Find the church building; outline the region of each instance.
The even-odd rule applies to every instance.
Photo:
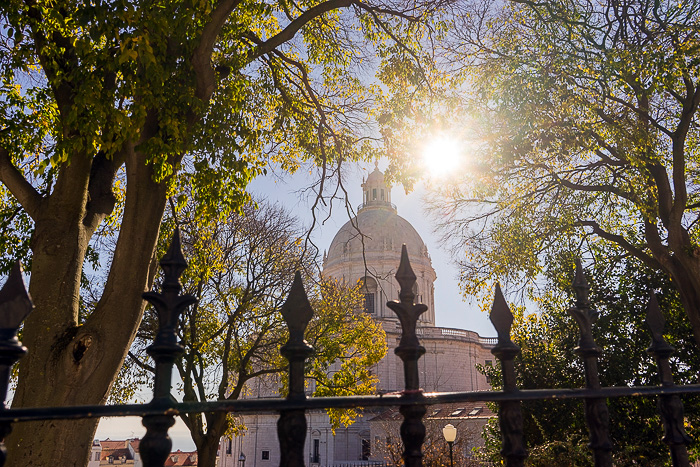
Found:
[[[418,322],[417,333],[427,352],[419,361],[421,387],[427,392],[442,391],[477,391],[490,389],[486,377],[477,370],[477,365],[491,365],[494,358],[489,350],[496,344],[496,338],[483,338],[473,331],[435,326],[434,284],[436,276],[427,247],[414,227],[399,215],[391,200],[391,189],[386,183],[382,172],[376,167],[362,184],[363,199],[356,216],[345,224],[336,234],[323,258],[323,275],[349,285],[361,283],[364,296],[364,310],[381,324],[386,333],[388,352],[372,371],[379,377],[378,392],[394,392],[403,390],[403,364],[393,351],[401,338],[401,328],[397,317],[386,305],[387,301],[398,299],[399,286],[394,277],[399,263],[402,245],[406,244],[411,264],[417,279],[414,291],[416,303],[424,303],[428,308]],[[326,467],[346,465],[384,465],[385,455],[382,445],[391,441],[390,426],[400,424],[390,409],[366,410],[350,427],[337,429],[334,435],[324,411],[307,413],[307,466]],[[247,430],[243,436],[221,440],[220,467],[240,466],[239,459],[245,458],[247,467],[279,466],[279,449],[276,432],[277,415],[247,415],[244,421]],[[482,425],[493,415],[482,403],[468,406],[429,411],[426,418],[433,417],[437,423],[466,423],[477,439]]]

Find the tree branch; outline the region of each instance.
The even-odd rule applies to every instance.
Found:
[[[249,56],[251,60],[271,52],[282,44],[291,40],[300,29],[314,19],[325,13],[336,9],[348,7],[354,3],[354,0],[328,0],[317,5],[304,12],[280,32],[256,47]]]
[[[5,185],[26,211],[35,221],[43,205],[44,199],[26,179],[20,171],[12,162],[9,153],[4,147],[0,147],[0,181]]]
[[[211,57],[217,37],[221,31],[234,8],[240,4],[241,0],[221,0],[211,14],[211,18],[204,28],[200,37],[199,42],[191,58],[191,62],[195,72],[196,80],[196,87],[195,96],[203,101],[207,101],[213,92],[215,87],[215,71],[211,64]]]
[[[618,245],[643,262],[652,268],[659,269],[661,265],[655,258],[649,255],[639,248],[632,244],[620,235],[614,234],[601,228],[597,221],[590,220],[586,220],[582,221],[579,221],[578,224],[585,227],[590,227],[595,234],[604,239],[612,242]]]

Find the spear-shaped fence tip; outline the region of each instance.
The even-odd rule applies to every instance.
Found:
[[[403,302],[405,298],[412,303],[414,298],[413,289],[417,278],[411,266],[407,250],[406,244],[403,244],[399,266],[395,275],[395,277],[400,286],[399,297]]]
[[[572,285],[576,294],[577,299],[577,303],[581,305],[586,305],[588,301],[590,286],[584,274],[580,259],[576,259],[575,264],[575,276]]]
[[[23,278],[21,263],[17,260],[13,266],[6,282],[0,291],[0,329],[17,329],[34,308],[31,298],[26,288]]]
[[[646,320],[647,326],[648,326],[652,335],[653,343],[658,343],[665,342],[663,335],[665,324],[665,319],[660,309],[658,301],[654,292],[652,290],[647,307]]]
[[[160,264],[166,276],[173,275],[179,278],[182,273],[187,267],[187,262],[182,251],[180,230],[176,226],[169,247],[166,253],[161,259]]]
[[[304,341],[304,333],[309,322],[313,316],[313,310],[308,299],[302,280],[300,271],[296,271],[295,276],[289,294],[280,311],[288,326],[290,335],[289,343],[300,343]]]
[[[489,317],[497,332],[498,336],[499,342],[510,342],[510,333],[513,321],[513,316],[504,297],[499,282],[496,285],[494,300]]]

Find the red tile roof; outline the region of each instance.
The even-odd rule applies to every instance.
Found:
[[[183,452],[179,450],[171,453],[168,458],[164,464],[164,466],[168,467],[175,466],[197,466],[197,451],[189,452]]]
[[[131,445],[135,452],[138,452],[138,448],[141,441],[137,438],[125,440],[112,440],[108,439],[99,441],[101,448],[102,446],[100,460],[107,460],[110,456],[116,459],[123,457],[132,461],[133,457],[127,446]]]

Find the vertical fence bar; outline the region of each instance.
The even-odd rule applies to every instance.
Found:
[[[396,313],[401,324],[402,334],[399,344],[395,350],[395,354],[403,361],[404,367],[405,388],[404,395],[408,397],[422,396],[419,379],[418,366],[418,359],[427,351],[420,344],[416,331],[417,321],[420,315],[427,310],[427,306],[423,304],[415,304],[413,289],[416,282],[416,277],[411,267],[405,243],[402,250],[400,263],[395,276],[400,286],[399,301],[387,301],[387,306]],[[404,446],[403,456],[406,467],[422,467],[422,445],[424,441],[426,431],[422,419],[426,412],[426,405],[418,403],[410,405],[401,405],[400,412],[404,418],[400,431]]]
[[[661,416],[664,428],[664,434],[663,441],[669,446],[674,467],[686,467],[690,465],[687,447],[691,440],[687,435],[684,428],[684,411],[682,401],[678,395],[661,395],[658,400],[658,409]],[[676,350],[663,337],[665,320],[660,310],[656,296],[652,292],[647,310],[646,321],[652,336],[652,342],[647,352],[654,356],[657,363],[659,377],[662,387],[671,387],[675,386],[668,357]]]
[[[514,358],[521,350],[511,339],[510,333],[513,321],[513,316],[505,300],[499,284],[497,284],[490,319],[496,329],[498,337],[498,343],[491,351],[499,360],[501,364],[503,383],[503,392],[513,394],[518,393],[514,364]],[[515,400],[499,402],[499,422],[502,435],[502,448],[501,453],[505,459],[507,467],[522,467],[527,456],[523,430],[523,421],[520,401]]]
[[[289,338],[286,344],[280,348],[280,352],[288,361],[289,393],[286,400],[302,400],[306,398],[304,388],[304,372],[305,360],[313,354],[313,349],[304,339],[304,334],[309,322],[313,316],[313,312],[303,285],[300,272],[297,271],[287,299],[281,309],[281,313],[287,324],[289,331]],[[304,410],[282,410],[278,421],[277,428],[281,452],[280,467],[304,467],[304,445],[306,437],[307,424]]]
[[[197,301],[192,295],[180,295],[182,288],[179,278],[186,268],[187,263],[182,253],[179,230],[176,229],[167,252],[159,262],[164,273],[161,293],[147,292],[141,296],[155,307],[158,317],[159,329],[152,345],[148,347],[147,352],[155,361],[154,397],[149,405],[163,409],[163,414],[142,416],[142,424],[148,429],[140,444],[140,451],[145,467],[163,467],[173,446],[167,430],[175,423],[172,407],[174,402],[170,394],[173,363],[183,353],[184,349],[178,342],[176,333],[180,315],[186,307]]]
[[[577,297],[575,305],[567,311],[574,318],[580,329],[580,337],[578,345],[573,351],[583,360],[585,370],[586,388],[596,390],[601,388],[597,363],[602,351],[595,343],[592,334],[592,324],[597,318],[599,313],[590,307],[589,296],[590,287],[584,276],[580,261],[576,261],[576,271],[573,286]],[[584,400],[586,420],[589,431],[590,442],[589,447],[594,451],[595,467],[612,467],[612,444],[609,433],[609,413],[605,398],[590,398]]]
[[[22,270],[19,262],[16,262],[4,286],[0,291],[0,397],[2,401],[0,405],[0,411],[8,410],[6,403],[12,367],[19,359],[27,353],[26,349],[17,338],[17,333],[21,324],[34,307],[25,286],[22,276]],[[0,423],[0,467],[4,466],[7,456],[7,452],[4,442],[5,437],[9,435],[12,429],[11,422]]]

